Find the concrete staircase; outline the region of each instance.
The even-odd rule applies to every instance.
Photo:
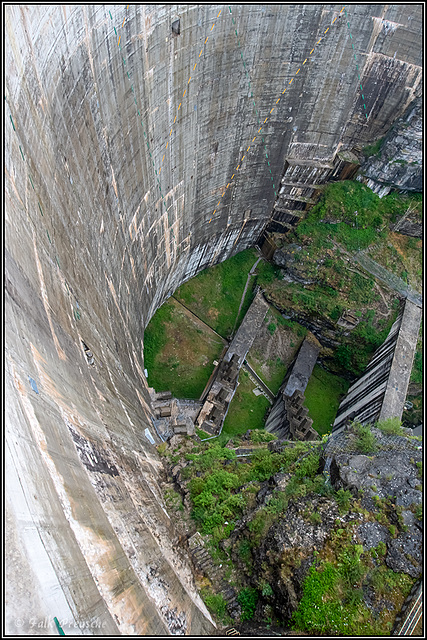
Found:
[[[241,609],[237,599],[237,594],[235,590],[224,578],[221,566],[215,565],[210,554],[205,546],[203,538],[199,532],[196,532],[188,541],[190,556],[197,570],[205,575],[213,584],[215,592],[222,595],[226,603],[228,613],[233,618],[239,618],[241,613]]]

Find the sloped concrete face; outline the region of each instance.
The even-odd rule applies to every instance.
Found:
[[[330,163],[340,147],[349,148],[385,133],[421,90],[421,9],[416,5],[360,5],[348,16],[366,97],[367,119],[361,101],[349,31],[341,5],[231,5],[182,5],[9,5],[5,7],[5,313],[7,549],[7,633],[46,634],[57,616],[67,633],[122,634],[209,634],[213,629],[209,614],[195,591],[189,566],[180,549],[161,497],[159,463],[154,444],[160,441],[152,427],[150,402],[143,370],[143,331],[151,316],[178,285],[204,268],[254,244],[268,220],[286,161]],[[179,34],[171,28],[179,18]]]

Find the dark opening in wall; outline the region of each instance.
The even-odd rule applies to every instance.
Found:
[[[86,344],[83,340],[81,340],[85,356],[89,365],[93,365],[94,363],[94,358],[92,353]]]
[[[180,35],[180,20],[179,18],[172,22],[172,33],[175,37],[176,36]]]

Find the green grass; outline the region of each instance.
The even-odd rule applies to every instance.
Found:
[[[272,392],[273,394],[277,394],[282,384],[287,371],[287,367],[279,356],[274,361],[273,359],[267,360],[266,364],[268,365],[268,373],[266,373],[266,368],[261,366],[264,364],[257,355],[257,354],[249,352],[247,359],[250,365],[261,379]]]
[[[316,364],[309,380],[305,393],[305,404],[309,411],[309,415],[313,422],[313,428],[321,435],[331,431],[331,426],[335,418],[341,398],[348,390],[349,384],[346,380],[330,373]]]
[[[227,338],[232,334],[244,289],[250,269],[258,258],[255,249],[248,249],[237,254],[231,258],[213,267],[209,267],[193,278],[179,287],[175,293],[175,297],[181,301],[199,317],[222,336]],[[249,290],[244,303],[248,308],[250,299],[250,290]],[[243,319],[243,309],[239,317]]]
[[[194,318],[174,299],[170,298],[155,314],[146,328],[144,336],[144,362],[148,372],[148,384],[158,392],[170,390],[175,397],[195,399],[199,398],[205,387],[214,368],[213,361],[219,358],[224,345],[222,341]]]
[[[226,603],[222,594],[216,594],[212,592],[209,588],[205,587],[201,591],[201,596],[207,607],[212,614],[223,624],[229,626],[232,622],[232,621],[227,612],[227,607]]]
[[[422,207],[422,194],[403,195],[395,193],[390,194],[381,199],[371,189],[359,182],[351,180],[330,183],[326,186],[317,204],[312,208],[307,216],[298,226],[295,232],[295,239],[299,240],[305,236],[309,237],[312,249],[319,248],[331,238],[342,244],[345,248],[351,251],[365,248],[378,240],[387,236],[387,223],[392,222],[405,213],[408,207],[412,207],[417,214],[421,215]],[[332,223],[320,223],[321,220],[328,220]]]
[[[277,394],[282,384],[287,371],[287,368],[281,359],[279,357],[270,364],[269,371],[270,371],[269,376],[260,376],[264,381],[270,390],[273,394]]]
[[[327,185],[319,201],[310,211],[308,215],[298,226],[296,232],[297,239],[308,235],[313,241],[313,247],[322,245],[328,238],[332,238],[350,250],[364,249],[378,239],[379,233],[377,229],[383,227],[387,214],[378,195],[364,185],[356,181],[341,181]],[[322,220],[330,220],[331,223],[318,223]]]
[[[303,585],[303,595],[293,616],[294,630],[301,631],[311,636],[351,636],[390,635],[393,620],[410,590],[414,580],[405,574],[394,572],[378,560],[375,566],[372,560],[372,554],[351,539],[352,526],[345,530],[340,528],[332,533],[334,540],[326,554],[324,549],[310,569]],[[377,604],[383,596],[392,600],[395,609],[390,612],[387,608],[382,608],[380,616],[374,617],[363,601],[364,587],[373,584]],[[380,548],[376,558],[382,557]]]
[[[224,423],[222,434],[231,437],[243,434],[249,429],[263,428],[266,410],[270,406],[268,401],[263,395],[255,396],[253,393],[254,386],[245,370],[241,369],[239,376],[239,384],[228,410]]]

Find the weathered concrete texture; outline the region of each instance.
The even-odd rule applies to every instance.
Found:
[[[422,309],[408,300],[407,299],[405,306],[400,330],[397,338],[396,345],[379,418],[381,420],[396,416],[400,419],[402,416],[404,403],[406,398],[419,332],[422,316]]]
[[[159,483],[160,466],[153,443],[161,441],[153,428],[150,400],[145,379],[142,346],[144,327],[157,309],[177,286],[203,269],[255,244],[269,217],[286,160],[327,163],[341,151],[384,135],[417,96],[421,86],[421,7],[417,5],[352,5],[348,13],[367,99],[368,119],[363,114],[349,32],[339,5],[231,5],[232,15],[224,5],[27,5],[4,6],[5,42],[5,156],[6,476],[10,510],[7,600],[8,612],[38,610],[41,618],[59,613],[77,623],[103,623],[89,632],[107,634],[211,633],[210,616],[195,590],[186,559],[179,559],[174,530],[163,507]],[[18,630],[9,613],[7,633],[31,633],[28,621]],[[251,92],[261,121],[270,116],[261,136],[251,143],[259,128]],[[171,23],[180,17],[180,35],[172,36]],[[34,595],[34,602],[22,589],[23,577]],[[242,56],[252,84],[249,89]]]
[[[294,419],[293,402],[292,397],[299,393],[302,397],[316,362],[321,346],[313,334],[308,334],[299,350],[293,365],[289,370],[280,389],[275,402],[268,415],[265,426],[265,429],[281,438],[291,438],[296,436],[299,431],[295,431],[295,426],[290,418]],[[298,407],[300,420],[296,420],[296,424],[304,420],[303,429],[308,435],[302,439],[314,438],[314,432],[311,428],[311,421],[307,417],[308,410],[303,407],[301,400]]]
[[[236,355],[239,367],[240,367],[249,351],[267,313],[269,306],[263,295],[261,290],[258,290],[253,301],[250,306],[230,345],[224,358],[227,362]]]
[[[221,432],[224,420],[238,383],[239,371],[250,348],[261,326],[269,307],[260,289],[258,290],[244,318],[226,352],[223,359],[214,373],[212,385],[197,418],[197,425],[206,432],[215,435]]]
[[[335,434],[342,431],[349,420],[357,420],[363,424],[394,417],[401,419],[408,388],[422,315],[422,308],[407,299],[383,344],[375,353],[368,365],[364,373],[349,389],[346,396],[340,404],[332,430]]]

